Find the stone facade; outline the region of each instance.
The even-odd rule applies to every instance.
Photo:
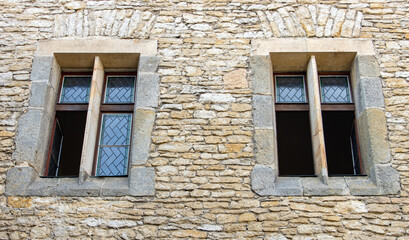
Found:
[[[247,239],[409,239],[409,135],[408,131],[409,75],[409,2],[405,0],[321,0],[233,1],[221,0],[207,1],[108,1],[6,0],[0,2],[0,181],[0,239],[99,239],[103,238],[116,239],[199,238],[220,239],[224,238]],[[399,173],[400,190],[395,194],[376,196],[352,196],[348,194],[339,196],[260,196],[251,189],[251,174],[256,164],[255,129],[253,119],[254,84],[252,74],[262,75],[267,73],[251,73],[252,40],[275,38],[339,38],[372,40],[381,79],[387,132],[392,167]],[[5,194],[6,172],[17,167],[28,167],[30,163],[18,162],[12,157],[16,147],[17,127],[23,113],[27,111],[34,96],[30,76],[39,41],[57,39],[121,39],[158,40],[159,102],[153,127],[149,157],[146,166],[155,170],[155,195],[146,197],[125,196],[117,197],[18,196]]]

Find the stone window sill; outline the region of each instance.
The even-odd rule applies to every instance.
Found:
[[[383,172],[379,178],[378,185],[370,177],[364,176],[329,177],[326,185],[319,177],[280,177],[274,178],[275,174],[271,167],[263,165],[256,165],[251,174],[251,184],[252,188],[258,195],[265,196],[318,196],[341,195],[359,195],[357,196],[380,195],[394,194],[397,192],[395,184],[399,179],[391,167],[384,167],[381,171]]]
[[[103,196],[153,196],[155,193],[154,185],[155,173],[153,168],[141,167],[131,169],[129,177],[89,177],[81,184],[78,178],[45,178],[39,177],[37,172],[32,167],[15,167],[8,171],[6,179],[6,189],[5,194],[9,196],[86,196],[90,197]]]

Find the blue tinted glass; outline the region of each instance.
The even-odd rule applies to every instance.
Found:
[[[109,76],[107,80],[105,103],[133,103],[134,101],[134,87],[135,77],[133,76]]]
[[[304,86],[304,77],[302,76],[276,76],[276,102],[279,103],[304,103],[306,102]]]
[[[91,84],[92,77],[90,76],[65,76],[63,82],[61,93],[60,103],[88,103],[89,101],[90,88]]]
[[[348,80],[347,76],[322,76],[320,77],[321,87],[321,95],[322,103],[350,103],[351,101]]]
[[[127,175],[127,169],[129,154],[130,137],[131,129],[132,114],[103,114],[100,140],[98,156],[97,175],[100,176],[110,176]]]

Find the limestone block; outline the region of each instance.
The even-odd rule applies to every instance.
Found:
[[[358,116],[360,116],[366,109],[371,108],[384,108],[385,105],[381,82],[380,78],[376,77],[377,78],[361,78],[358,84],[355,88],[355,94],[356,104],[355,104]]]
[[[371,168],[373,164],[383,163],[389,163],[391,159],[390,149],[387,137],[387,132],[385,114],[383,110],[375,108],[371,108],[364,111],[358,119],[358,127],[360,148],[363,159],[367,170]]]
[[[98,178],[91,177],[93,178],[87,178],[87,181],[85,181],[81,184],[80,185],[77,178],[61,178],[55,190],[55,194],[58,196],[85,196],[83,197],[90,196],[100,196],[102,186],[103,186],[105,179],[96,177]],[[110,179],[107,180],[110,181]]]
[[[56,103],[57,93],[48,83],[44,81],[39,82],[36,81],[31,83],[31,95],[29,103],[30,108],[31,107],[41,108],[43,109],[51,116]]]
[[[247,75],[247,71],[244,69],[241,69],[230,72],[223,77],[224,87],[226,89],[243,89],[248,88]]]
[[[129,174],[128,181],[129,179],[129,195],[136,196],[153,196],[155,193],[155,172],[154,168],[143,167],[139,167],[135,168],[135,167],[130,169]]]
[[[60,179],[56,178],[42,178],[33,182],[27,189],[26,193],[27,195],[40,196],[51,196],[55,195],[57,186]]]
[[[128,178],[124,177],[115,177],[111,178],[107,178],[103,185],[102,186],[101,191],[101,195],[104,196],[124,196],[129,194],[129,191]]]
[[[155,111],[152,109],[143,109],[137,108],[134,112],[134,118],[133,129],[131,155],[131,166],[138,165],[144,165],[147,161],[149,157],[150,148],[151,140],[151,136],[155,119]]]
[[[254,95],[253,98],[253,114],[254,126],[257,128],[273,129],[273,101],[271,96],[269,95]]]
[[[377,185],[382,189],[382,193],[385,194],[395,194],[399,192],[400,188],[399,174],[397,170],[390,166],[386,166],[376,165],[375,168],[377,180]]]
[[[34,167],[37,172],[41,172],[41,167],[46,158],[48,147],[48,143],[49,133],[52,125],[50,117],[43,110],[39,110],[31,109],[20,117],[17,130],[16,143],[16,149],[13,154],[13,159],[15,159],[19,162],[27,162]]]
[[[364,195],[362,196],[369,195],[379,195],[380,191],[380,190],[370,179],[363,177],[345,177],[346,184],[348,185],[351,194],[354,195]]]
[[[365,203],[360,201],[347,201],[343,202],[340,202],[335,205],[334,210],[337,213],[345,214],[354,213],[367,213],[368,211],[368,209]]]
[[[299,196],[303,195],[303,189],[301,181],[302,180],[298,177],[279,177],[276,182],[276,186],[275,193],[274,195],[279,196]]]
[[[36,171],[33,168],[29,167],[15,167],[7,171],[6,180],[5,193],[7,196],[11,196],[26,195],[26,190],[29,185],[33,182],[38,175]]]
[[[274,193],[276,177],[276,171],[274,171],[271,167],[264,165],[255,165],[251,173],[251,187],[253,191],[262,196],[272,195]]]
[[[140,73],[138,76],[136,94],[136,101],[135,103],[137,108],[153,107],[154,108],[158,106],[159,90],[159,76],[158,74],[146,73]]]
[[[53,64],[53,56],[36,56],[33,61],[31,74],[30,79],[30,80],[35,81],[49,81]]]
[[[159,65],[160,59],[159,57],[153,56],[142,56],[139,58],[139,62],[138,71],[141,72],[146,72],[155,73],[157,70]]]
[[[313,178],[303,178],[302,181],[304,193],[304,195],[322,196],[323,195],[345,195],[349,194],[349,190],[344,179],[342,178],[329,178],[328,180],[328,184],[324,184],[321,180],[321,179],[315,177]]]
[[[276,159],[275,161],[276,152],[275,154],[276,140],[275,142],[276,137],[273,129],[256,129],[254,134],[255,148],[255,153],[256,161],[258,164],[275,165]]]
[[[272,92],[272,85],[271,87],[272,76],[270,58],[267,54],[267,56],[254,56],[250,57],[250,68],[251,70],[250,75],[250,79],[252,83],[253,89],[254,94],[271,94]]]
[[[218,104],[225,103],[231,103],[236,102],[236,100],[231,94],[227,94],[209,93],[205,93],[200,95],[199,102],[208,103],[214,103]]]

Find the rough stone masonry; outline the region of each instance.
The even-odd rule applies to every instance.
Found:
[[[409,2],[405,0],[244,0],[130,1],[2,0],[0,4],[0,231],[0,239],[195,239],[389,239],[400,240],[409,239],[409,121]],[[290,197],[258,196],[250,187],[250,174],[255,164],[254,126],[252,119],[252,83],[249,76],[249,62],[252,40],[274,38],[327,38],[370,39],[374,45],[381,76],[392,165],[399,173],[400,191],[396,194],[380,196],[304,196]],[[5,196],[6,172],[17,165],[12,156],[19,117],[26,111],[31,97],[30,75],[38,41],[54,39],[86,39],[146,39],[158,41],[160,92],[147,166],[155,169],[155,195],[151,197],[130,197]]]

